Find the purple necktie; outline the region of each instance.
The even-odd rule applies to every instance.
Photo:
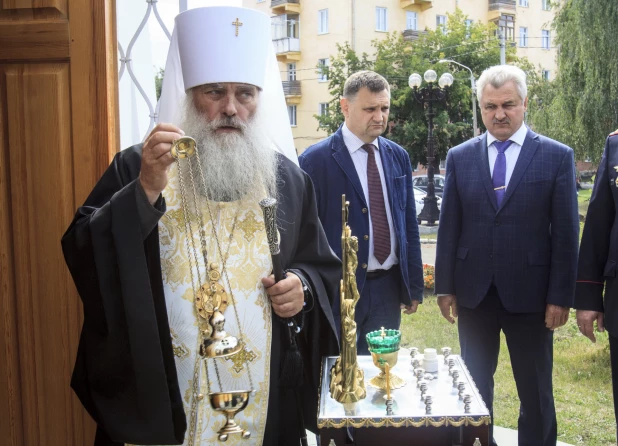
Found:
[[[374,255],[380,264],[384,263],[390,254],[391,248],[390,231],[387,218],[381,180],[375,158],[375,146],[372,144],[366,144],[361,147],[368,153],[367,173],[370,214],[372,225]]]
[[[497,140],[493,143],[498,152],[497,157],[495,161],[492,180],[498,206],[500,206],[506,191],[506,161],[505,152],[511,145],[512,141],[508,140],[503,142]]]

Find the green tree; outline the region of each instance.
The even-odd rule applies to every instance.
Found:
[[[530,121],[536,130],[570,146],[575,150],[577,159],[591,158],[595,162],[599,161],[606,135],[618,127],[618,46],[615,41],[618,34],[618,1],[562,0],[553,23],[553,27],[559,49],[557,61],[559,70],[555,81],[541,83],[530,91]]]
[[[405,41],[400,33],[393,33],[383,40],[373,41],[375,53],[371,60],[366,53],[360,57],[346,44],[338,46],[338,54],[331,58],[332,63],[328,70],[330,92],[332,98],[327,116],[316,116],[320,127],[332,134],[344,120],[339,105],[345,79],[354,72],[363,69],[371,69],[381,74],[388,80],[391,87],[391,98],[390,125],[386,136],[399,144],[407,150],[413,163],[426,164],[427,121],[423,108],[415,99],[408,85],[408,78],[414,71],[422,75],[428,69],[434,69],[439,75],[449,70],[454,76],[455,81],[449,91],[446,104],[435,104],[437,113],[434,119],[434,135],[436,139],[436,164],[445,158],[447,150],[473,136],[471,97],[472,93],[469,72],[453,64],[438,64],[439,59],[453,59],[469,67],[477,78],[486,67],[498,64],[500,60],[499,41],[495,34],[495,25],[478,23],[467,24],[465,15],[459,9],[453,14],[449,14],[446,28],[421,32],[417,41]],[[525,70],[534,71],[529,64],[516,58],[514,46],[507,46],[507,62],[521,65]],[[483,124],[479,116],[479,128]]]

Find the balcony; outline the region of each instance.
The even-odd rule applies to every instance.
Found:
[[[516,8],[516,0],[489,0],[488,9],[488,21],[494,20],[504,13],[515,14]]]
[[[300,39],[296,38],[288,37],[283,37],[285,38],[273,39],[273,43],[275,47],[275,51],[277,56],[277,61],[285,63],[290,63],[300,61],[301,56],[300,49]]]
[[[282,81],[283,89],[287,104],[290,105],[295,105],[299,104],[302,96],[301,89],[301,85],[300,81],[296,80],[291,80],[287,81]]]
[[[271,8],[273,13],[277,15],[284,14],[296,14],[300,13],[300,0],[271,0]]]
[[[433,0],[400,0],[400,8],[411,11],[425,11],[433,6]]]
[[[402,32],[404,41],[413,41],[418,40],[421,35],[424,35],[428,32],[424,30],[423,31],[407,29]]]

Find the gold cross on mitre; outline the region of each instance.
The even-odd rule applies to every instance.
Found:
[[[232,22],[232,25],[236,27],[235,34],[235,36],[238,36],[239,27],[243,25],[243,23],[239,21],[239,18],[236,18],[236,21]]]

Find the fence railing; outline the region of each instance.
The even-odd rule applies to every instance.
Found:
[[[300,39],[296,38],[286,37],[285,38],[275,39],[272,41],[275,46],[275,50],[277,54],[292,52],[300,52]]]
[[[271,7],[274,7],[288,3],[299,4],[300,2],[300,0],[271,0]]]
[[[286,96],[300,96],[301,94],[301,82],[298,80],[293,80],[289,81],[282,81],[283,88],[285,97]]]
[[[403,31],[403,37],[404,41],[413,41],[417,40],[420,36],[425,34],[427,33],[424,29],[423,31],[407,29]]]
[[[495,10],[507,9],[510,10],[516,10],[516,0],[489,0],[489,3],[488,8],[490,11]]]

